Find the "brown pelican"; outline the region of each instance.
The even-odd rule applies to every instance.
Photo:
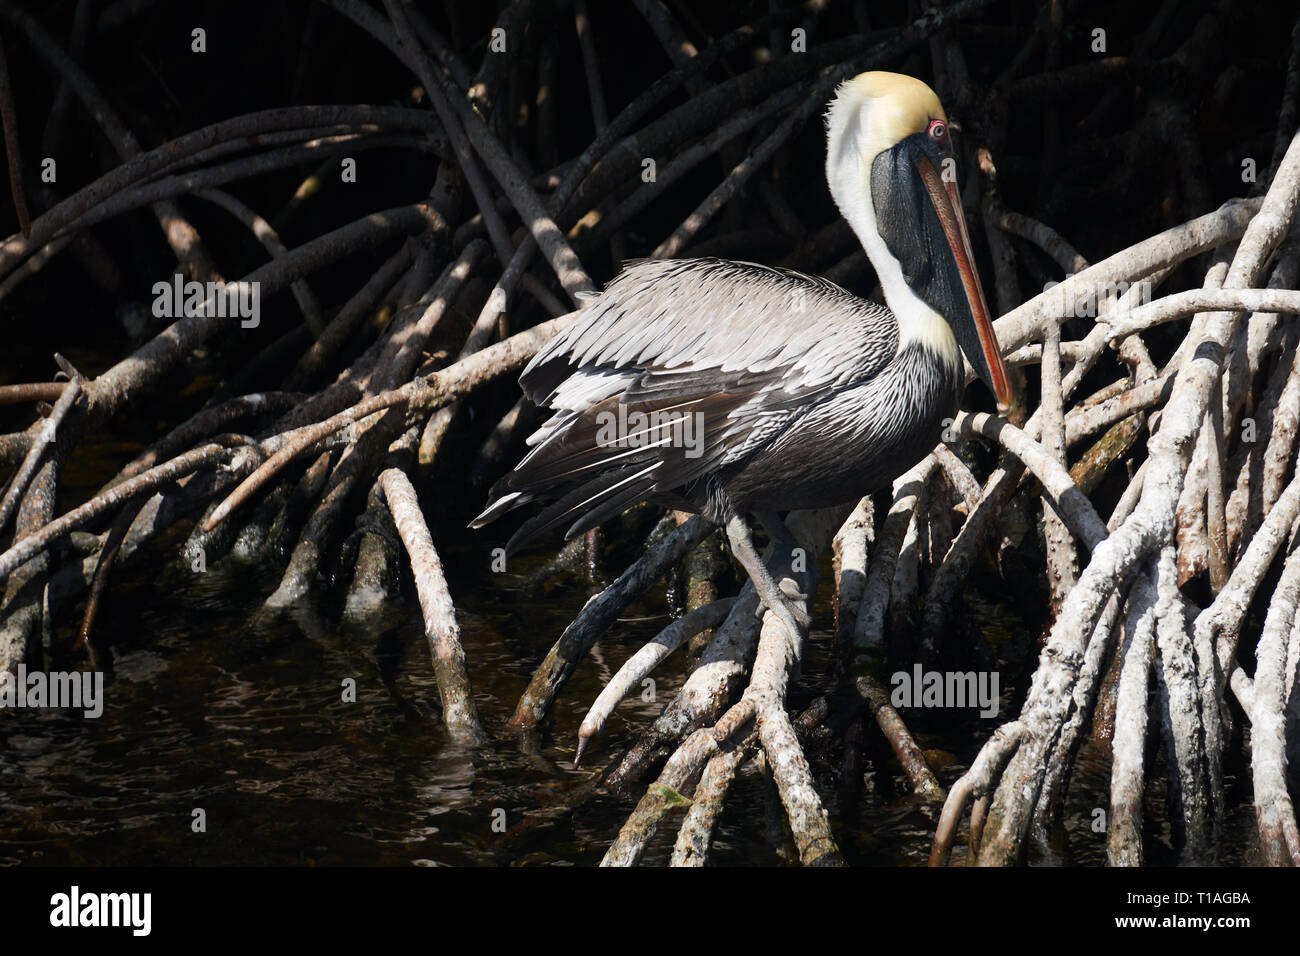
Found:
[[[838,208],[856,232],[878,275],[888,309],[822,279],[764,265],[707,258],[631,262],[526,368],[519,379],[527,397],[555,412],[529,440],[533,450],[493,488],[491,505],[471,524],[477,528],[536,498],[550,502],[512,536],[506,550],[561,525],[570,539],[646,499],[701,514],[722,525],[763,602],[798,640],[798,605],[786,599],[756,553],[745,515],[756,514],[773,536],[790,539],[777,512],[847,503],[884,487],[937,445],[945,419],[955,415],[966,382],[962,354],[1004,407],[1013,397],[977,273],[957,189],[947,117],[935,93],[920,80],[893,73],[869,71],[841,84],[827,111],[827,182]]]

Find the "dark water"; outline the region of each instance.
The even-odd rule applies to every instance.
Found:
[[[588,584],[569,578],[538,599],[525,597],[509,574],[452,579],[479,714],[497,742],[476,750],[451,745],[441,725],[432,669],[413,595],[382,630],[359,634],[337,625],[339,609],[304,605],[285,615],[266,617],[258,610],[279,577],[226,561],[198,575],[171,564],[120,571],[97,625],[115,644],[116,665],[102,718],[34,710],[0,712],[0,864],[595,865],[635,802],[592,787],[597,770],[571,768],[575,732],[591,701],[620,664],[669,620],[668,600],[661,589],[631,607],[562,691],[549,733],[530,754],[503,729],[534,665],[588,597]],[[926,860],[938,810],[912,800],[891,762],[869,758],[857,811],[844,818],[836,804],[835,764],[813,759],[845,856],[857,864],[920,865]],[[715,864],[778,864],[785,861],[767,835],[773,812],[768,788],[757,772],[742,773],[728,799],[711,858]],[[1109,756],[1096,746],[1085,753],[1071,790],[1064,844],[1039,862],[1103,864],[1105,843],[1090,827],[1092,808],[1107,805]],[[685,658],[680,650],[657,673],[658,703],[626,699],[590,750],[587,767],[603,768],[647,726],[685,678]],[[998,722],[975,719],[958,734],[918,738],[939,764],[945,786],[954,781]],[[796,704],[823,692],[831,615],[824,583],[804,677],[791,693]],[[644,862],[666,863],[681,810],[657,833]],[[343,702],[342,681],[356,680],[357,701]],[[196,807],[206,814],[206,833],[191,829]],[[505,833],[493,830],[504,810]]]

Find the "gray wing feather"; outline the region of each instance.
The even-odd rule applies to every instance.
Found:
[[[800,420],[842,391],[874,378],[898,355],[898,325],[891,312],[821,279],[762,265],[707,258],[684,260],[645,260],[629,264],[598,298],[587,302],[573,324],[535,356],[519,379],[530,399],[556,412],[529,440],[532,449],[494,491],[494,501],[475,524],[539,497],[559,499],[522,528],[516,539],[577,518],[568,530],[572,535],[649,494],[689,487],[777,441]],[[691,414],[702,423],[703,443],[693,458],[677,447],[644,447],[615,453],[600,443],[597,420],[618,405]]]
[[[573,407],[571,396],[557,393],[562,387],[583,391],[590,383],[573,381],[574,374],[638,370],[642,392],[650,384],[644,374],[662,375],[665,386],[672,382],[666,373],[716,372],[758,375],[784,369],[782,389],[793,394],[838,387],[871,376],[895,356],[899,344],[893,313],[822,279],[758,264],[703,258],[684,260],[644,260],[629,264],[599,298],[586,305],[577,321],[536,355],[520,378],[530,398],[549,407]]]

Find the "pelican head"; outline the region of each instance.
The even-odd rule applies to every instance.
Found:
[[[923,82],[907,75],[869,71],[841,84],[827,112],[827,179],[833,198],[861,241],[878,274],[889,308],[898,316],[901,344],[914,340],[960,363],[953,339],[1003,409],[1012,405],[1013,395],[976,268],[959,195],[946,113],[935,93]]]

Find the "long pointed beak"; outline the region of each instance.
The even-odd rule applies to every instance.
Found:
[[[1014,396],[977,271],[962,208],[955,181],[945,183],[927,157],[921,157],[917,165],[923,182],[941,225],[961,278],[985,362],[990,372],[991,384],[1001,412],[1009,410],[1014,402]]]

